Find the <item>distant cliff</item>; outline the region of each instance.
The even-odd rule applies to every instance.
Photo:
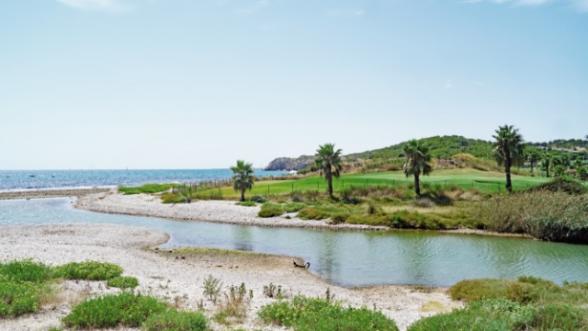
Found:
[[[296,158],[282,157],[275,159],[269,163],[265,170],[288,170],[286,171],[294,170],[298,171],[306,168],[311,165],[314,161],[314,157],[312,156],[303,155]]]

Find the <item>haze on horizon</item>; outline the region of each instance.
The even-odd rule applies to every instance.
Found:
[[[365,0],[325,1],[263,0],[144,1],[134,0],[26,0],[0,3],[0,169],[226,168],[240,158],[262,167],[274,157],[313,153],[319,144],[332,141],[349,153],[388,146],[412,138],[450,134],[489,140],[496,126],[507,123],[517,125],[527,141],[543,141],[561,138],[583,138],[588,132],[588,0],[497,1],[493,0],[401,1]]]

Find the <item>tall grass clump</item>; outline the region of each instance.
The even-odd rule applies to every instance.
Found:
[[[370,310],[365,308],[345,308],[341,304],[324,299],[297,296],[290,301],[279,301],[262,307],[259,313],[259,317],[266,323],[273,324],[290,328],[296,331],[329,331],[334,330],[357,331],[397,331],[398,329],[395,323],[379,312]]]
[[[518,233],[525,233],[537,238],[545,240],[584,243],[588,243],[588,195],[572,195],[560,192],[529,192],[497,197],[476,204],[472,211],[473,218],[477,219],[483,223],[487,229],[501,232]]]
[[[40,285],[26,282],[17,282],[0,278],[0,318],[15,317],[25,314],[36,312],[40,306],[41,297],[44,289]]]
[[[169,190],[173,188],[176,184],[169,184],[148,183],[150,184],[145,184],[141,186],[120,186],[117,190],[125,195],[146,194],[151,194],[164,192]]]
[[[128,292],[124,292],[116,295],[108,295],[88,300],[76,306],[63,320],[65,326],[72,328],[80,328],[84,329],[95,328],[113,328],[121,326],[128,327],[139,327],[151,316],[165,312],[168,308],[165,304],[156,299],[151,297],[138,295]]]

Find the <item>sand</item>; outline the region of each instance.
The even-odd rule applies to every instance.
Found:
[[[202,281],[209,275],[219,278],[226,287],[244,282],[248,288],[253,290],[254,296],[248,308],[247,318],[242,325],[232,325],[248,329],[274,330],[279,328],[263,325],[255,316],[260,307],[275,301],[263,295],[263,287],[271,282],[282,286],[289,295],[303,294],[309,296],[323,296],[328,287],[336,299],[355,307],[363,306],[380,309],[385,315],[395,320],[402,330],[415,321],[425,316],[459,307],[461,303],[453,302],[447,295],[445,289],[422,290],[403,286],[382,286],[360,289],[349,289],[331,285],[303,269],[292,267],[292,258],[275,256],[203,250],[194,253],[157,251],[152,248],[167,241],[168,237],[165,233],[134,227],[115,225],[43,225],[39,226],[0,226],[0,261],[29,258],[52,265],[75,261],[92,260],[116,263],[125,269],[125,274],[137,277],[141,284],[138,290],[143,293],[154,295],[176,305],[182,309],[197,310],[199,302],[203,302],[206,315],[212,316],[218,307],[204,299],[202,292]],[[116,290],[107,288],[103,282],[75,282],[67,281],[60,285],[62,295],[46,305],[39,313],[10,320],[0,320],[0,330],[47,330],[50,326],[59,326],[59,320],[70,311],[71,305],[85,298]],[[226,330],[224,326],[213,324],[214,330]],[[426,307],[438,307],[432,311]]]
[[[234,201],[200,200],[187,204],[167,204],[161,203],[160,198],[155,195],[140,194],[134,195],[124,195],[111,191],[103,193],[85,195],[80,197],[75,204],[76,208],[105,213],[123,214],[188,220],[262,226],[281,227],[326,228],[333,230],[389,230],[389,227],[363,225],[343,224],[334,225],[324,220],[304,220],[297,218],[293,214],[269,218],[261,218],[257,216],[260,206],[250,207],[240,206]]]

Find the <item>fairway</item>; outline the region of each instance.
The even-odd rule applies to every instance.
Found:
[[[449,170],[439,170],[428,176],[421,176],[421,182],[425,185],[455,186],[464,189],[474,189],[484,193],[494,193],[505,192],[505,175],[501,173],[481,171],[470,169],[453,169]],[[359,174],[345,174],[334,180],[334,189],[337,193],[346,188],[355,187],[380,186],[406,186],[413,183],[413,177],[406,177],[401,171],[391,172],[365,173]],[[299,179],[262,181],[256,182],[253,188],[249,194],[263,196],[284,194],[305,191],[317,191],[322,192],[326,190],[326,182],[322,177],[312,176]],[[545,177],[513,176],[513,190],[523,190],[550,181]],[[221,193],[224,198],[237,198],[238,194],[230,187],[203,190],[200,194],[205,194],[214,190]]]

